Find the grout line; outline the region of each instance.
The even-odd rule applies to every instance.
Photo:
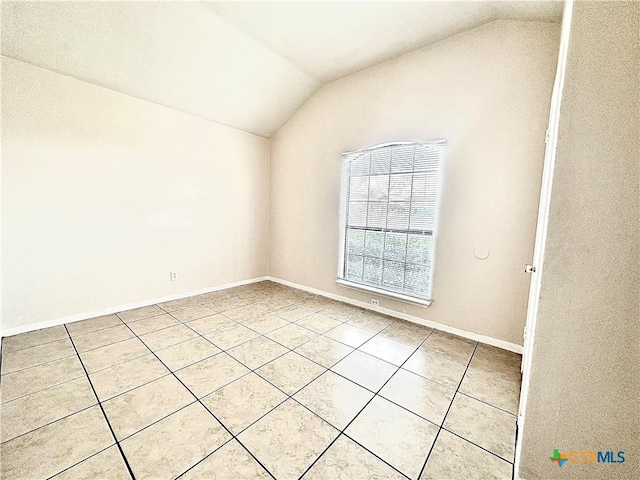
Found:
[[[6,339],[10,338],[14,336],[22,335],[31,333],[36,332],[43,329],[34,330],[27,332],[22,333],[1,338],[3,347],[3,353],[5,355],[11,354],[31,348],[38,347],[64,340],[69,337],[61,338],[25,347],[13,350],[5,351],[6,347],[3,346],[6,342]],[[55,327],[46,327],[49,328],[56,328]],[[65,326],[64,325],[57,325],[59,326]]]
[[[228,433],[233,438],[253,457],[255,461],[259,464],[274,478],[276,478],[269,471],[249,450],[218,418],[207,408],[198,396],[194,394],[192,390],[184,384],[180,378],[170,369],[168,367],[151,349],[149,349],[156,357],[171,373],[183,386],[196,400],[204,409],[212,415],[212,416]],[[142,340],[136,335],[139,341],[141,341],[145,346],[145,347],[149,348],[143,340]],[[166,418],[170,415],[168,415],[163,418]],[[136,333],[131,330],[135,334]]]
[[[32,368],[39,367],[55,362],[61,360],[72,357],[76,355],[75,352],[68,355],[64,355],[60,357],[41,363],[28,366],[29,367],[20,368],[17,370],[6,372],[1,374],[0,377],[2,377],[18,373]],[[1,357],[0,360],[1,362]]]
[[[73,381],[77,380],[83,376],[81,375],[79,376],[67,379],[58,383],[52,384],[38,390],[32,391],[23,395],[13,398],[9,400],[3,400],[0,405],[4,405],[17,400],[22,399],[31,395],[42,392]],[[66,357],[63,359],[71,358],[73,357]],[[47,364],[42,364],[45,365]]]
[[[342,432],[338,429],[332,425],[319,415],[311,410],[305,405],[298,401],[294,396],[295,395],[302,390],[319,378],[321,376],[327,373],[330,369],[314,361],[303,356],[303,358],[304,358],[314,363],[315,363],[324,369],[324,370],[320,375],[316,376],[300,388],[296,390],[293,394],[289,394],[281,389],[270,381],[261,375],[255,370],[257,370],[263,366],[274,361],[275,360],[287,354],[292,352],[302,356],[302,355],[286,346],[281,344],[278,345],[281,345],[288,350],[288,351],[279,356],[275,358],[270,360],[261,366],[254,369],[249,369],[252,371],[249,373],[254,373],[256,374],[262,379],[281,392],[286,396],[285,400],[284,400],[273,407],[266,412],[258,418],[242,429],[234,438],[241,434],[242,433],[247,430],[256,423],[258,422],[284,403],[289,400],[293,401],[304,408],[323,421],[332,427],[340,432],[336,437],[336,439],[333,440],[329,446],[334,443],[335,440],[340,437],[340,436]],[[212,392],[208,393],[206,396],[210,395],[216,391],[217,391],[244,377],[245,375],[242,376],[217,389]],[[386,463],[392,468],[400,473],[404,476],[406,476],[401,472],[376,455],[376,454],[365,448],[365,449],[373,455],[378,458],[385,463]],[[229,355],[237,361],[246,367],[251,368],[249,367],[233,357],[230,353],[226,350],[221,349],[221,353],[227,353],[227,355]],[[270,339],[263,334],[259,334],[259,336],[247,341],[242,344],[247,343],[257,338],[263,337],[273,341],[274,340]],[[314,338],[307,341],[308,342],[303,342],[303,344],[297,346],[294,348],[298,348],[306,343],[307,343],[321,336],[321,334],[317,334]],[[332,371],[332,373],[336,374],[355,384],[360,386],[360,385],[347,378]],[[221,348],[218,346],[207,338],[201,335],[204,338],[218,348]],[[241,324],[237,321],[232,319],[233,318],[227,317],[222,312],[222,315],[239,324]],[[217,419],[209,409],[207,406],[203,404],[204,407]],[[343,359],[345,358],[352,353],[358,349],[356,348],[357,349],[353,349],[350,353],[346,355]],[[235,345],[237,346],[232,347],[227,350],[231,350],[240,345]],[[288,320],[284,319],[282,319],[290,322],[290,324],[294,324],[295,323]],[[346,320],[341,322],[341,324],[347,323],[346,322]],[[242,446],[248,451],[249,451],[243,444]],[[374,334],[372,338],[376,336],[378,334]],[[374,394],[372,398],[376,397],[375,396],[375,391]],[[228,428],[227,430],[231,433],[231,432]],[[194,467],[195,465],[191,467],[190,468],[190,469]],[[263,467],[265,466],[263,465],[259,462]],[[273,331],[278,330],[277,328]],[[266,472],[270,473],[268,470]],[[432,333],[430,332],[429,336]],[[266,312],[264,313],[268,313],[270,312]],[[316,312],[314,313],[318,313],[320,312]],[[281,327],[279,328],[283,328],[285,327]],[[267,332],[265,333],[269,333],[271,332]],[[249,452],[252,456],[251,452]],[[421,341],[420,346],[422,343]],[[404,410],[404,407],[400,407],[403,408]],[[204,459],[200,460],[203,461]],[[363,346],[365,342],[364,341]],[[278,317],[281,318],[283,317]],[[349,317],[352,318],[354,317]],[[182,322],[185,323],[187,322]],[[305,327],[300,327],[303,328]],[[260,332],[255,332],[258,333]],[[368,341],[371,339],[367,340]],[[317,458],[316,461],[318,460]],[[182,475],[185,473],[181,474]]]
[[[494,408],[508,414],[512,416],[516,419],[517,415],[509,411],[504,409],[505,408],[498,407],[486,401],[477,398],[470,394],[460,391],[459,390],[458,394],[466,396],[486,405]]]
[[[92,382],[81,358],[73,341],[73,339],[69,333],[65,324],[64,326],[65,330],[72,343],[84,372],[102,413],[105,420],[122,457],[132,479],[135,480],[135,476],[118,440],[101,403]]]
[[[456,389],[453,397],[444,416],[442,423],[439,428],[425,460],[418,476],[419,479],[424,471],[428,462],[430,456],[437,442],[440,433],[446,420],[450,410],[464,378],[469,368],[469,366],[477,349],[478,344],[477,341],[473,352],[469,359],[461,380],[458,385]]]
[[[422,342],[416,347],[408,358],[399,366],[397,366],[396,371],[387,379],[367,402],[353,418],[340,432],[340,433],[314,461],[303,473],[299,478],[303,477],[319,460],[323,456],[342,434],[350,438],[345,432],[348,428],[359,416],[376,397],[385,398],[378,394],[384,387],[397,373],[406,362],[432,334],[434,330],[433,329]],[[388,462],[384,461],[386,463],[399,472],[408,477],[408,476],[392,465]],[[370,338],[375,338],[379,333]],[[369,449],[365,449],[372,453]],[[379,458],[377,455],[373,454]]]
[[[70,413],[51,421],[41,425],[28,431],[22,433],[13,437],[2,441],[2,444],[6,443],[28,434],[33,432],[39,429],[55,423],[60,420],[63,420],[76,414],[89,409],[93,407],[97,406],[97,399],[96,403],[83,407]],[[84,377],[79,377],[77,380]]]
[[[47,477],[46,476],[47,480],[50,480],[56,477],[69,470],[78,465],[79,465],[96,456],[115,446],[115,443],[114,445],[110,445],[107,447],[96,452],[84,459],[58,472],[53,475]]]
[[[442,426],[442,430],[443,430],[477,447],[507,463],[509,463],[513,468],[513,462],[507,460],[499,455],[476,443],[451,430]]]
[[[408,409],[380,395],[380,392],[385,386],[398,372],[402,367],[424,343],[436,329],[431,330],[425,339],[423,339],[407,358],[398,366],[364,351],[360,350],[364,345],[370,342],[379,335],[389,328],[400,319],[390,321],[386,326],[377,332],[373,332],[367,329],[363,329],[373,334],[370,338],[357,347],[353,347],[328,336],[325,334],[334,329],[346,324],[355,328],[363,328],[348,322],[361,315],[362,312],[366,313],[366,311],[355,305],[345,304],[349,310],[357,310],[361,312],[350,316],[345,319],[343,315],[339,312],[340,319],[324,314],[327,317],[340,323],[328,331],[321,333],[313,330],[297,323],[313,315],[320,314],[324,311],[334,307],[343,305],[343,303],[329,299],[330,300],[317,311],[317,305],[311,309],[299,304],[318,298],[326,299],[326,297],[306,293],[300,296],[295,295],[293,299],[284,299],[278,295],[277,291],[281,289],[272,289],[274,290],[260,290],[256,292],[267,297],[250,300],[246,304],[220,312],[210,306],[214,304],[216,300],[210,301],[206,304],[202,303],[195,303],[188,305],[183,308],[169,312],[157,305],[164,313],[158,315],[154,315],[129,322],[132,323],[166,314],[175,319],[179,323],[148,332],[140,336],[133,331],[127,322],[125,322],[119,317],[118,313],[113,314],[133,333],[134,337],[95,348],[94,350],[135,338],[139,340],[156,358],[169,372],[159,377],[144,383],[108,399],[108,400],[124,394],[171,374],[191,393],[196,400],[177,410],[148,425],[127,437],[128,438],[153,425],[194,403],[200,403],[223,427],[231,436],[231,439],[221,445],[212,452],[179,475],[180,477],[210,456],[216,452],[230,441],[236,439],[241,446],[272,476],[271,472],[261,463],[237,437],[242,433],[261,420],[290,399],[292,400],[335,429],[339,431],[337,436],[302,474],[305,475],[319,460],[334,443],[343,435],[356,443],[362,448],[376,457],[404,476],[407,476],[345,433],[346,429],[350,426],[374,398],[378,396],[408,412],[438,427],[438,431],[420,473],[423,472],[429,457],[434,447],[440,432],[443,429],[488,452],[506,462],[511,463],[499,456],[491,452],[461,436],[454,433],[443,427],[445,421],[457,393],[476,399],[471,396],[458,391],[469,368],[472,359],[478,347],[477,341],[473,352],[466,366],[465,371],[458,384],[443,420],[442,425],[438,425]],[[252,373],[256,374],[262,379],[285,395],[285,399],[267,411],[236,434],[232,433],[198,397],[179,379],[175,373],[181,370],[213,357],[221,353],[225,353],[230,357],[248,369],[250,371],[222,386],[219,387],[203,396],[202,398],[206,397],[240,379]],[[323,418],[298,401],[294,396],[329,371],[355,384],[374,394],[371,398],[346,426],[341,431],[328,422]],[[141,337],[148,334],[177,326],[181,324],[185,326],[197,334],[197,336],[157,350],[159,352],[166,349],[194,340],[199,337],[204,339],[221,351],[180,368],[174,371],[167,366],[158,356],[155,351],[149,348]],[[285,355],[292,352],[301,356],[306,360],[318,365],[324,370],[320,375],[316,376],[300,388],[291,394],[285,392],[257,372],[257,370]],[[394,372],[383,384],[379,389],[375,392],[336,372],[330,369],[343,360],[357,350],[396,367]],[[257,336],[225,350],[221,348],[204,335],[192,328],[188,323],[214,315],[220,315],[231,321],[236,325],[243,326],[256,333]],[[249,367],[229,353],[230,350],[262,337],[279,344],[286,349],[285,353],[277,356],[262,364],[255,368]],[[348,354],[341,358],[330,367],[326,367],[312,359],[305,356],[297,351],[298,348],[321,337],[327,338],[332,341],[336,341],[352,349]],[[292,348],[282,344],[266,336],[277,330],[291,326],[292,324],[314,333],[314,337]],[[225,315],[233,310],[240,309],[270,300],[271,299],[280,302],[288,302],[284,305],[278,307],[274,310],[262,310],[262,308],[258,307],[261,311],[257,317],[251,317],[246,319],[238,320]],[[288,325],[284,325],[268,332],[261,333],[243,324],[254,318],[258,318],[266,315],[273,315],[282,320],[288,322]],[[173,315],[183,310],[191,308],[195,308],[203,306],[212,310],[211,315],[206,315],[202,317],[185,321],[181,320]],[[293,321],[287,318],[282,317],[276,312],[295,306],[305,308],[311,312],[307,315]],[[81,359],[80,360],[81,364],[89,381],[99,405],[115,439],[117,445],[132,476],[133,473],[124,454],[102,407],[102,403],[98,397],[87,371]],[[240,299],[241,295],[251,297],[251,291],[237,295],[232,292],[225,295],[221,298],[233,298]],[[105,368],[91,373],[93,374],[135,360],[141,356]],[[65,328],[68,337],[71,341],[77,356],[80,357],[72,338],[65,324]],[[413,373],[421,378],[434,382],[440,385],[440,383],[418,374]],[[475,399],[481,402],[510,414],[512,414],[481,400]],[[209,335],[228,327],[222,327],[206,334]],[[85,332],[85,334],[97,332],[111,327],[106,327],[92,332]],[[286,292],[293,287],[286,287],[282,290]],[[0,362],[2,355],[2,347],[0,347]],[[76,378],[62,383],[67,383],[78,379]],[[242,288],[248,286],[241,286],[231,288]],[[450,386],[444,385],[443,386],[453,390]],[[31,348],[40,345],[35,345],[27,348]],[[285,298],[290,297],[285,294]],[[56,384],[49,389],[60,384]],[[271,293],[275,290],[277,293]]]
[[[235,437],[232,437],[208,454],[203,458],[197,462],[175,477],[175,480],[177,480],[183,477],[187,473],[216,453],[231,442],[235,441]],[[271,474],[268,471],[267,473]]]

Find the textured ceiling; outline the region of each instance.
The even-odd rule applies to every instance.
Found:
[[[321,84],[498,18],[559,21],[563,4],[554,1],[502,2],[491,1],[398,3],[296,2],[12,2],[2,1],[2,54],[76,78],[167,106],[265,137],[270,137]]]

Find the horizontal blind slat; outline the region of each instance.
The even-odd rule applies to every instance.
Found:
[[[347,154],[345,160],[349,163],[343,183],[347,191],[343,192],[347,206],[344,253],[345,263],[343,270],[345,278],[353,282],[376,287],[422,299],[429,299],[433,258],[439,164],[441,156],[441,145],[404,143],[387,145]]]

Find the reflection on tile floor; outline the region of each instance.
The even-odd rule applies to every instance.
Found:
[[[0,476],[4,479],[154,478],[304,479],[409,479],[511,478],[514,458],[515,423],[520,386],[519,355],[271,282],[260,282],[5,338],[2,342],[0,425]]]

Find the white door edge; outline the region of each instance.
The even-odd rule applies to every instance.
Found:
[[[514,467],[514,477],[519,478],[519,468],[522,450],[522,432],[525,421],[535,333],[542,272],[544,264],[544,257],[548,224],[549,208],[551,196],[555,163],[561,105],[565,76],[567,56],[574,0],[565,0],[557,67],[551,101],[541,188],[534,251],[533,264],[536,270],[532,273],[529,294],[529,298],[525,328],[522,364],[522,382],[517,420],[518,433],[516,439],[516,447]]]

